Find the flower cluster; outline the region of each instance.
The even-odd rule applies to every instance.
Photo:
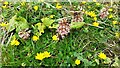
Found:
[[[96,17],[96,15],[94,11],[89,11],[91,12],[86,11],[85,13],[90,16],[92,17]]]
[[[71,22],[83,22],[84,19],[83,18],[82,12],[80,11],[72,11],[74,12],[70,11],[74,14],[73,15]]]
[[[27,28],[24,30],[19,31],[18,36],[19,34],[19,37],[25,40],[29,38],[30,34],[31,31]]]
[[[101,9],[101,10],[99,15],[101,19],[103,19],[108,16],[109,12],[108,14],[108,8],[105,8]]]
[[[60,35],[63,39],[65,36],[66,34],[67,36],[70,31],[70,25],[67,19],[65,18],[64,18],[60,21],[59,22],[59,26],[57,30],[59,36]]]
[[[44,51],[43,53],[39,52],[41,53],[37,53],[37,56],[36,54],[35,59],[42,60],[45,58],[47,58],[51,56],[50,53],[51,52]]]

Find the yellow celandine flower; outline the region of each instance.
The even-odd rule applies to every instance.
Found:
[[[97,17],[94,17],[94,20],[97,21]]]
[[[58,40],[58,38],[55,34],[52,38],[54,40]]]
[[[92,12],[88,12],[87,14],[92,17],[96,17],[96,13],[95,15],[94,11],[90,11]]]
[[[98,27],[99,25],[99,23],[98,22],[94,22],[93,25],[94,26]]]
[[[38,6],[34,6],[34,10],[37,11],[38,10]]]
[[[35,56],[35,59],[42,60],[45,58],[44,55],[44,53],[37,53],[37,56]]]
[[[8,23],[6,24],[2,22],[1,24],[0,22],[0,26],[5,27],[9,24]]]
[[[59,2],[58,4],[57,2],[56,7],[57,9],[61,9],[62,7]]]
[[[78,59],[76,59],[75,62],[75,64],[79,65],[80,64],[80,60]]]
[[[96,3],[97,6],[101,5],[99,4],[101,3]]]
[[[115,35],[118,39],[120,37],[120,33],[118,32],[116,32]]]
[[[25,4],[25,2],[21,2],[21,5],[24,6]]]
[[[109,11],[113,11],[113,9],[111,8],[109,9],[107,10]]]
[[[8,7],[5,5],[1,7],[4,9]]]
[[[52,18],[56,15],[50,15],[50,18]]]
[[[112,21],[113,25],[117,24],[117,21],[113,21],[113,23]]]
[[[86,2],[87,1],[82,1],[82,4],[85,4]]]
[[[45,58],[47,58],[51,56],[50,54],[51,53],[46,51],[42,53],[41,52],[36,54],[38,55],[34,57],[36,58],[34,59],[43,60]]]
[[[6,5],[8,5],[8,2],[6,1],[3,3]]]
[[[11,45],[15,45],[17,46],[21,43],[15,39],[14,38],[11,42]]]
[[[111,13],[108,18],[113,18],[113,15]]]
[[[51,53],[46,51],[43,53],[45,55],[43,56],[47,58],[51,56],[50,54]]]
[[[101,52],[98,56],[102,59],[106,59],[107,58],[105,54]]]
[[[40,37],[34,36],[32,38],[33,41],[37,41],[39,38]]]

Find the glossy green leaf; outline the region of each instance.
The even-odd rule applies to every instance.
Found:
[[[46,17],[41,19],[44,25],[48,27],[49,26],[54,22],[54,20]]]
[[[11,31],[15,29],[15,27],[17,32],[24,29],[29,28],[29,26],[27,20],[24,18],[19,16],[18,18],[16,15],[12,17],[9,22],[9,28],[7,29],[11,29],[8,31]]]
[[[73,29],[81,28],[85,23],[86,22],[71,22],[71,24],[70,28]]]

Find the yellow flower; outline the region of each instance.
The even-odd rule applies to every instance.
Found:
[[[94,20],[97,21],[97,19],[98,18],[94,17]]]
[[[120,37],[120,33],[118,32],[116,32],[115,35],[118,39]]]
[[[52,18],[56,15],[50,15],[50,18]]]
[[[79,65],[80,64],[80,60],[78,59],[76,59],[75,62],[75,64]]]
[[[57,2],[56,7],[57,9],[61,9],[62,7],[59,2],[58,4]]]
[[[95,15],[94,11],[90,11],[92,12],[88,12],[87,14],[92,17],[96,17],[96,13]]]
[[[6,5],[8,5],[8,2],[6,1],[3,3]]]
[[[4,9],[8,6],[5,5],[1,7],[3,8]]]
[[[101,52],[98,56],[102,59],[106,59],[107,58],[105,54]]]
[[[38,10],[38,6],[34,6],[34,10],[37,11]]]
[[[82,4],[85,4],[86,2],[87,1],[82,1]]]
[[[113,23],[112,21],[113,25],[117,24],[117,21],[113,21]]]
[[[37,53],[37,56],[35,56],[35,59],[42,60],[45,58],[43,53]]]
[[[101,5],[99,4],[101,3],[96,3],[97,6]]]
[[[21,2],[21,5],[24,6],[25,4],[25,2]]]
[[[58,40],[57,36],[55,35],[51,38],[54,40]]]
[[[108,18],[112,18],[113,16],[111,13]]]
[[[109,9],[107,10],[109,11],[113,11],[113,9],[111,8]]]
[[[99,25],[99,23],[98,22],[94,22],[93,25],[94,26],[98,27]]]
[[[45,55],[43,56],[47,58],[51,56],[50,54],[51,53],[46,51],[43,53]]]
[[[9,24],[8,23],[6,24],[2,22],[1,24],[0,22],[0,26],[5,27]]]
[[[11,45],[15,45],[17,46],[21,43],[15,39],[14,38],[11,42]]]
[[[37,41],[39,38],[40,37],[34,36],[32,38],[33,41]]]

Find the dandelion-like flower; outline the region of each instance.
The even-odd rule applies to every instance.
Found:
[[[6,0],[4,3],[4,5],[8,5],[9,4]]]
[[[21,43],[19,41],[14,38],[11,42],[11,45],[16,45],[17,46]]]
[[[38,6],[35,6],[33,7],[36,12],[38,10]]]
[[[76,59],[75,62],[75,64],[79,65],[80,64],[80,60],[78,59]]]
[[[47,58],[51,56],[50,53],[51,52],[44,51],[43,53],[39,52],[41,53],[37,53],[37,56],[36,54],[35,59],[42,60],[45,58]]]
[[[99,25],[99,23],[98,22],[94,22],[93,25],[93,26],[98,27]]]
[[[102,59],[106,59],[107,58],[105,54],[101,52],[98,56]]]
[[[37,56],[36,54],[35,59],[42,60],[45,58],[44,54],[42,53],[37,53]]]
[[[43,56],[47,58],[51,56],[50,54],[51,53],[46,51],[43,53],[45,55]]]
[[[57,2],[56,7],[57,9],[61,9],[62,7],[59,2],[58,4]]]
[[[59,40],[57,36],[58,35],[55,35],[51,38],[54,40]]]
[[[113,18],[113,15],[111,14],[107,17],[109,18]]]
[[[9,24],[7,22],[7,24],[2,22],[1,24],[0,22],[0,26],[5,27]]]
[[[117,24],[117,21],[113,21],[113,23],[112,21],[113,25]]]
[[[33,41],[37,41],[39,38],[40,37],[34,36],[32,38]]]

